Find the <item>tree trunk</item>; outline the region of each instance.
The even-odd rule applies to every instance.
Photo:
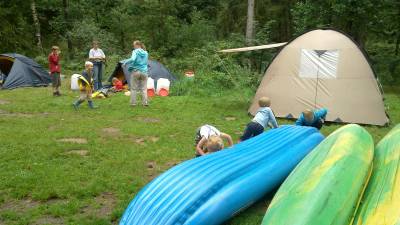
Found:
[[[293,31],[292,26],[292,16],[291,11],[292,5],[290,1],[287,1],[286,6],[285,4],[285,9],[287,21],[286,28],[286,33],[287,35],[285,40],[283,41],[287,41],[291,39]]]
[[[37,46],[40,51],[43,52],[42,42],[41,39],[40,24],[38,18],[38,17],[36,9],[36,5],[35,0],[31,0],[31,8],[33,20],[35,28],[35,35],[37,39]]]
[[[254,37],[254,0],[248,0],[247,15],[246,35],[246,44],[249,45],[253,43]]]
[[[120,42],[121,50],[125,52],[126,51],[125,46],[125,33],[123,28],[124,27],[120,28]],[[121,17],[118,17],[118,20],[120,24],[122,24]]]
[[[395,55],[397,56],[399,53],[400,37],[400,31],[398,28],[397,31],[397,37],[395,49]],[[400,20],[399,22],[400,16],[400,2],[398,5],[397,23],[397,27],[400,28]]]
[[[69,31],[71,26],[70,25],[68,10],[68,0],[63,0],[63,7],[64,19],[66,23],[66,31],[67,29],[66,35],[68,50],[68,58],[71,59],[72,59],[73,55],[73,51],[72,42],[70,36],[68,32]]]
[[[400,38],[400,31],[397,31],[397,37],[395,51],[395,55],[397,56],[399,52]]]

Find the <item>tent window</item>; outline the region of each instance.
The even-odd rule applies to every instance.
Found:
[[[335,79],[337,76],[337,68],[339,57],[339,50],[317,50],[301,49],[301,54],[299,76],[305,78],[314,78],[331,79]]]

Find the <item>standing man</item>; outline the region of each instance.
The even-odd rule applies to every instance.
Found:
[[[61,96],[59,89],[61,85],[61,80],[60,75],[61,67],[59,63],[60,58],[59,55],[60,54],[59,47],[57,46],[52,46],[52,52],[49,54],[48,59],[49,65],[50,75],[52,82],[53,92],[53,96]]]
[[[97,41],[93,41],[93,47],[89,52],[89,61],[91,61],[92,62],[94,67],[93,68],[94,78],[93,76],[94,82],[94,90],[96,91],[102,88],[102,79],[103,65],[103,61],[104,63],[106,57],[105,56],[104,52],[99,48],[99,44]]]

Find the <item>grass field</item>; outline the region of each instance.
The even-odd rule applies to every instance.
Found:
[[[128,105],[129,98],[120,93],[107,99],[94,100],[99,109],[91,110],[83,103],[79,111],[74,111],[71,105],[78,95],[64,88],[62,97],[51,97],[51,88],[27,88],[0,92],[0,224],[117,224],[124,210],[137,192],[147,183],[159,174],[178,163],[194,157],[193,139],[196,128],[205,123],[213,124],[225,132],[231,134],[236,142],[249,119],[246,112],[251,100],[252,93],[228,92],[221,96],[203,97],[184,96],[153,99],[149,108],[140,107],[132,108]],[[388,127],[365,126],[377,142],[385,135],[393,125],[400,122],[400,88],[386,88],[385,99],[392,122]],[[226,223],[230,225],[260,224],[270,197],[264,199]],[[339,127],[339,125],[327,125],[321,131],[326,135]],[[294,122],[281,120],[280,124]]]

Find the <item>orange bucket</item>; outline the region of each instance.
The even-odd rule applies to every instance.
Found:
[[[155,95],[155,93],[154,89],[147,89],[147,93],[148,97],[154,97]]]
[[[169,91],[166,89],[163,88],[159,90],[159,96],[165,97],[169,95]]]

